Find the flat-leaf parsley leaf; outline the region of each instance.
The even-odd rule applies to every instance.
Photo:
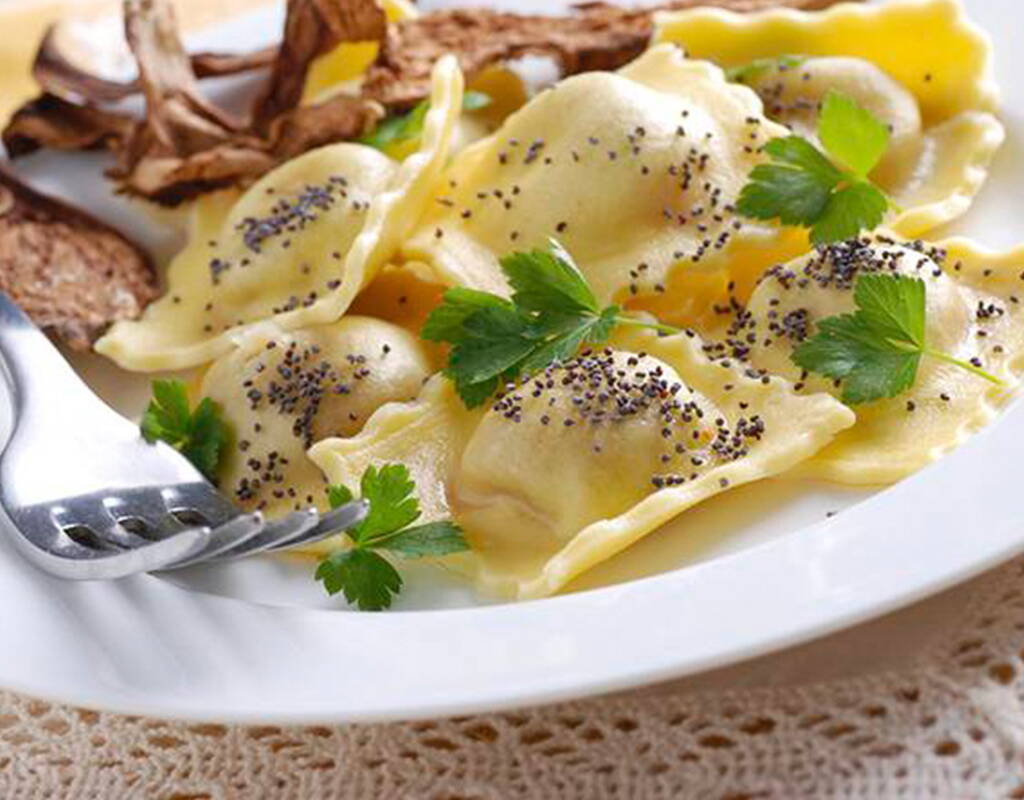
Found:
[[[652,328],[665,333],[679,333],[679,329],[624,316],[619,305],[601,306],[570,254],[554,239],[547,248],[511,253],[500,260],[501,268],[512,289],[511,300],[485,292],[459,288],[447,290],[440,305],[432,311],[420,333],[423,339],[451,344],[446,372],[466,406],[472,408],[483,405],[502,383],[542,370],[550,364],[571,359],[582,346],[604,343],[616,324],[629,324]]]
[[[389,116],[377,124],[373,130],[360,138],[359,142],[390,154],[392,149],[419,138],[422,133],[426,115],[429,109],[429,101],[423,100],[406,113]],[[492,101],[490,95],[477,91],[468,91],[463,94],[462,108],[469,112],[487,107]]]
[[[460,528],[453,522],[445,520],[413,525],[421,514],[413,482],[405,465],[387,464],[378,469],[372,466],[365,471],[360,482],[361,497],[369,506],[366,517],[358,524],[345,532],[352,546],[335,551],[321,561],[314,575],[331,595],[342,592],[348,602],[356,604],[360,610],[380,610],[390,607],[393,596],[401,591],[403,581],[395,566],[379,553],[383,551],[407,558],[438,557],[465,550],[468,546]],[[331,485],[328,490],[328,499],[333,509],[354,499],[353,491],[342,485]]]
[[[152,384],[153,397],[143,415],[140,426],[142,435],[147,442],[163,441],[178,449],[187,459],[209,479],[214,480],[220,459],[229,437],[229,430],[221,415],[221,407],[209,398],[204,398],[191,411],[186,386],[182,381],[174,379],[157,379]]]
[[[737,210],[745,216],[768,220],[777,219],[786,225],[808,227],[813,244],[825,244],[850,238],[878,226],[891,203],[885,194],[869,180],[868,176],[884,155],[889,143],[889,130],[882,122],[848,96],[831,89],[824,99],[818,122],[818,137],[831,160],[804,138],[794,135],[769,140],[764,149],[772,162],[754,167],[737,201]]]
[[[825,97],[818,122],[818,136],[829,155],[860,178],[866,178],[883,157],[888,147],[890,135],[889,128],[869,111],[861,106],[851,97],[833,89]]]
[[[758,58],[744,64],[725,69],[726,80],[746,84],[753,83],[769,72],[782,71],[798,67],[806,61],[806,57],[797,55],[780,55],[782,56]]]
[[[996,384],[1002,382],[976,365],[928,347],[925,334],[926,308],[926,289],[924,281],[914,276],[881,274],[863,274],[858,277],[854,288],[855,312],[826,318],[817,323],[817,333],[794,350],[792,360],[802,369],[843,381],[842,401],[853,405],[896,396],[910,389],[915,380],[922,357],[935,358],[957,366]]]

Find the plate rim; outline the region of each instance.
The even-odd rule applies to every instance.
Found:
[[[327,626],[337,641],[374,627],[384,637],[430,621],[429,634],[444,632],[447,625],[484,617],[519,630],[518,651],[533,654],[553,645],[573,648],[570,661],[576,670],[569,680],[525,674],[523,683],[509,687],[498,680],[506,671],[492,659],[474,664],[476,683],[492,687],[491,693],[430,693],[428,682],[407,685],[404,690],[357,701],[352,693],[333,696],[323,709],[292,703],[285,692],[271,702],[243,703],[230,699],[211,706],[212,694],[204,688],[201,705],[174,694],[162,695],[89,681],[59,690],[30,670],[12,674],[7,663],[0,664],[0,687],[42,699],[116,713],[198,722],[299,725],[386,722],[465,715],[556,703],[684,677],[794,646],[900,608],[978,574],[1024,550],[1024,528],[1009,538],[991,526],[984,541],[971,544],[976,556],[967,563],[952,548],[909,582],[902,570],[923,536],[932,537],[925,521],[888,516],[889,525],[869,525],[880,505],[910,509],[940,487],[949,507],[935,510],[948,517],[984,497],[975,461],[996,455],[1010,465],[1013,439],[1024,441],[1024,407],[1018,402],[997,423],[922,472],[837,515],[783,537],[700,564],[622,584],[521,603],[461,609],[395,611],[377,615],[267,605],[181,589],[153,575],[127,579],[141,587],[188,596],[203,612],[292,624],[304,617],[306,644]],[[720,607],[722,624],[741,623],[742,606],[754,600],[773,606],[773,614],[790,620],[771,629],[750,632],[721,646],[699,641],[703,630],[670,624],[680,606],[742,600]],[[659,643],[638,641],[636,612],[580,626],[590,614],[629,604],[651,604],[654,599],[660,614],[638,620],[666,632]],[[752,593],[727,589],[726,576],[784,574],[786,566],[804,565],[810,568],[786,574],[786,593],[774,593],[765,585]],[[888,548],[876,574],[846,568],[858,551],[878,553],[865,538],[888,537],[896,529],[898,553]],[[451,650],[485,653],[497,644],[487,626],[468,625],[450,641]],[[595,659],[588,670],[578,662],[603,651],[608,641],[634,649],[633,669]],[[419,652],[416,673],[429,677],[446,665],[424,660]],[[571,630],[543,630],[554,616],[578,626]],[[1013,487],[1012,471],[1003,469],[1005,485],[987,482],[994,494]],[[386,644],[387,656],[395,656],[394,648]]]
[[[244,692],[225,691],[216,672],[226,663],[245,668],[245,657],[226,662],[221,651],[202,656],[185,672],[186,682],[159,689],[140,675],[137,685],[116,684],[109,672],[90,673],[66,685],[67,673],[45,659],[60,651],[53,639],[63,628],[48,620],[42,642],[33,643],[33,627],[5,597],[24,585],[30,608],[45,609],[40,600],[89,597],[94,589],[76,590],[32,570],[0,540],[0,641],[10,635],[26,644],[23,656],[0,658],[0,688],[49,701],[116,713],[200,722],[297,725],[408,720],[488,712],[574,700],[674,679],[743,661],[814,639],[895,610],[968,579],[1024,550],[1024,528],[1012,530],[1012,519],[978,521],[971,504],[992,501],[1006,506],[1004,517],[1012,517],[1014,440],[1024,441],[1024,411],[1016,401],[993,423],[932,465],[835,517],[798,529],[784,537],[663,574],[541,600],[475,608],[391,612],[375,615],[276,606],[188,590],[151,575],[116,583],[110,594],[170,605],[187,603],[198,616],[226,620],[269,635],[283,624],[292,627],[301,656],[344,658],[343,640],[366,640],[402,634],[423,640],[415,675],[396,675],[385,691],[325,693],[324,707],[316,707],[306,687],[294,687],[254,703]],[[225,31],[265,29],[280,18],[280,9],[267,7],[243,13],[188,39],[199,43],[225,36]],[[472,670],[475,691],[452,685],[432,693],[428,680],[444,678],[444,660],[468,650],[480,656]],[[754,602],[781,621],[766,629],[751,628],[743,610]],[[740,631],[722,644],[701,639],[715,628],[700,614],[713,608],[717,623]],[[521,654],[519,681],[509,682],[510,664],[500,661],[513,650]],[[400,649],[386,644],[376,663],[403,657]],[[104,664],[101,655],[85,649],[87,665]],[[61,626],[82,620],[65,606]],[[296,664],[303,676],[321,680],[321,672]],[[696,611],[689,625],[678,625],[680,611]],[[885,556],[879,564],[861,563],[866,553]],[[915,566],[914,556],[928,551],[927,564]],[[930,518],[942,514],[941,524],[929,531]],[[781,575],[786,592],[773,592]],[[288,675],[282,661],[273,674]],[[644,625],[658,636],[643,637]],[[747,581],[736,588],[728,578]]]

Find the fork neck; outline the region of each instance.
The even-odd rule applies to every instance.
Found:
[[[79,401],[82,394],[96,400],[72,368],[51,342],[10,298],[6,293],[0,291],[0,347],[15,414],[15,425],[32,411],[45,408],[70,409],[69,400]]]

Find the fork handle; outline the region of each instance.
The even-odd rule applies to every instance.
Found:
[[[67,404],[69,390],[83,386],[80,378],[52,343],[5,292],[0,292],[0,347],[15,414],[15,424],[26,415],[47,406],[71,408]]]

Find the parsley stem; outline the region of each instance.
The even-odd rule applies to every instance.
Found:
[[[616,315],[615,320],[616,324],[645,328],[654,330],[663,335],[673,335],[683,333],[683,329],[676,327],[660,323],[652,323],[644,320],[622,315]]]
[[[395,530],[379,534],[359,543],[359,546],[366,548],[377,548],[383,543],[404,533],[408,526]]]
[[[940,351],[925,348],[922,352],[926,355],[930,356],[936,359],[959,367],[998,386],[1003,386],[1003,382],[999,378],[969,362],[958,359]]]

